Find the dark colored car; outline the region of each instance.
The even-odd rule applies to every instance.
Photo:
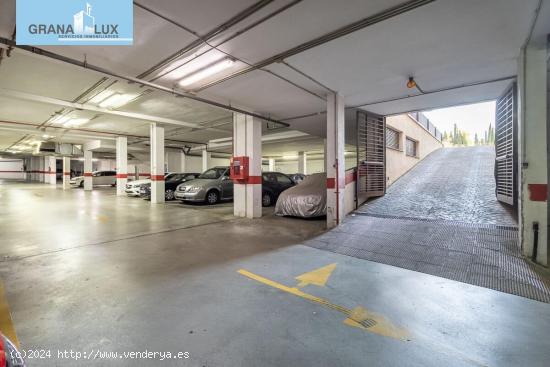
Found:
[[[165,185],[165,200],[169,201],[174,200],[175,197],[174,194],[178,185],[185,182],[192,180],[198,177],[200,175],[197,173],[174,173],[166,178]],[[147,183],[142,185],[140,189],[140,197],[149,200],[151,195],[151,183]]]
[[[296,184],[289,176],[282,173],[276,172],[262,172],[262,206],[266,207],[274,204],[277,200],[280,194],[287,189],[294,186]]]

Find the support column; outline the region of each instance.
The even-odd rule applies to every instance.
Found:
[[[25,181],[30,181],[31,179],[31,175],[30,170],[31,172],[30,160],[32,160],[28,157],[27,157],[25,158],[24,159],[24,165],[25,177]]]
[[[40,181],[40,169],[39,158],[41,157],[32,157],[32,171],[33,169],[32,179],[33,181],[38,182]]]
[[[267,161],[269,162],[268,165],[268,171],[272,172],[275,171],[275,159],[273,158],[271,158]]]
[[[84,189],[86,191],[92,191],[93,187],[93,180],[92,176],[93,166],[93,154],[91,150],[86,150],[86,148],[85,147],[84,154]]]
[[[30,166],[30,180],[33,181],[37,181],[37,176],[36,169],[37,171],[36,164],[36,157],[32,156],[34,157],[30,157],[29,162]]]
[[[187,172],[187,157],[183,150],[180,153],[180,172],[185,173]]]
[[[164,128],[159,126],[155,123],[152,123],[150,128],[151,170],[151,203],[163,203],[165,200],[165,186],[164,177],[165,173],[164,168]]]
[[[56,160],[55,156],[47,156],[49,157],[44,157],[45,159],[45,165],[46,177],[46,181],[47,183],[55,185],[56,183]]]
[[[202,173],[210,168],[211,155],[211,152],[208,152],[206,149],[202,151]]]
[[[242,114],[233,113],[234,124],[233,139],[234,139],[233,156],[247,156],[249,159],[249,179],[242,183],[235,181],[234,188],[234,215],[239,217],[258,218],[262,216],[262,175],[261,171],[262,155],[261,135],[262,131],[260,120],[256,118]]]
[[[337,93],[332,93],[327,96],[327,124],[326,155],[327,191],[327,228],[332,228],[338,225],[343,221],[345,213],[344,203],[345,177],[345,168],[344,147],[345,141],[344,137],[345,129],[345,110],[343,97]]]
[[[70,173],[71,169],[70,164],[70,157],[64,157],[62,158],[63,162],[63,189],[65,190],[70,189]]]
[[[45,177],[45,162],[43,158],[44,157],[37,157],[39,169],[38,181],[43,183],[46,182]]]
[[[128,179],[128,166],[127,143],[127,137],[123,136],[116,137],[116,168],[117,172],[116,177],[116,185],[117,196],[125,196],[125,190]]]
[[[307,174],[307,153],[305,152],[299,152],[298,157],[298,172],[304,174],[304,175]]]
[[[537,236],[538,246],[536,260],[539,264],[549,265],[548,210],[548,165],[547,161],[548,153],[548,105],[547,94],[548,66],[547,62],[548,54],[547,47],[530,45],[521,52],[518,76],[519,118],[518,124],[519,136],[519,197],[518,203],[521,246],[524,255],[532,259],[534,252],[535,236]],[[535,227],[539,232],[535,235]]]

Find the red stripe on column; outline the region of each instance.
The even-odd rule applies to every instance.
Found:
[[[548,195],[548,189],[547,184],[528,184],[529,198],[532,201],[543,202],[547,201]]]
[[[327,178],[326,183],[327,189],[334,189],[336,186],[336,182],[335,178]]]
[[[241,179],[233,179],[233,182],[236,184],[262,184],[262,176],[249,176],[247,177],[249,178],[240,180]]]
[[[164,181],[164,175],[151,175],[151,181]]]
[[[262,184],[262,176],[249,176],[247,182],[247,184]]]
[[[85,172],[84,175],[84,177],[92,177],[92,173],[90,172]]]
[[[119,179],[121,179],[128,178],[128,174],[124,174],[120,173],[122,174],[116,174],[116,178]]]
[[[68,176],[70,176],[70,172],[64,172],[63,175]]]

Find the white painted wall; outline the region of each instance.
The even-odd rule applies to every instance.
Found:
[[[411,117],[407,113],[402,115],[390,116],[386,118],[387,127],[391,128],[399,132],[399,149],[386,148],[386,178],[388,187],[396,181],[400,177],[414,167],[418,163],[431,153],[443,147],[443,144],[439,141]],[[405,151],[406,137],[412,138],[417,141],[417,156],[413,157],[407,156]]]
[[[24,162],[22,159],[12,160],[8,159],[0,160],[0,179],[25,179],[26,175],[24,171]]]
[[[133,177],[136,165],[142,179],[150,174],[150,167],[149,156],[145,156],[136,157],[140,159],[128,160],[128,174],[132,179]],[[181,169],[180,151],[170,150],[165,154],[165,165],[168,172],[179,172]],[[186,156],[186,172],[202,173],[202,156]],[[113,159],[99,159],[93,162],[94,170],[115,170],[116,166],[116,161]],[[229,166],[229,158],[220,158],[212,157],[210,161],[210,167],[221,166]]]
[[[287,174],[300,173],[298,170],[298,159],[294,160],[275,160],[275,171],[285,173]],[[307,173],[309,174],[320,173],[325,171],[324,162],[323,158],[317,158],[313,159],[307,159]],[[356,167],[356,158],[353,156],[349,157],[346,157],[346,164],[345,169]],[[264,165],[264,170],[267,170],[267,165]]]

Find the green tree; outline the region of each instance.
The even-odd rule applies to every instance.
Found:
[[[488,132],[487,143],[490,144],[494,144],[495,142],[495,132],[493,127],[491,123],[489,126]]]

